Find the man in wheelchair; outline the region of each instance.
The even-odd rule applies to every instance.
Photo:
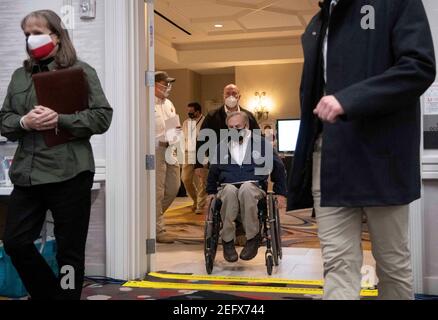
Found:
[[[276,195],[279,210],[286,208],[286,173],[282,161],[274,151],[271,144],[261,134],[259,130],[249,131],[249,120],[246,114],[242,112],[235,112],[228,115],[227,124],[229,131],[228,136],[220,142],[210,160],[210,169],[207,184],[208,201],[207,206],[216,198],[222,202],[221,211],[222,227],[221,234],[224,258],[229,262],[235,262],[239,259],[235,247],[235,222],[239,215],[245,231],[247,241],[240,255],[240,259],[248,261],[256,258],[261,241],[260,224],[258,213],[258,202],[267,196],[269,175],[273,184],[273,190]]]

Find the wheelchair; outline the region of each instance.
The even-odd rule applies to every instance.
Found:
[[[262,240],[260,246],[266,243],[265,261],[268,275],[272,275],[273,267],[278,266],[283,256],[281,241],[280,217],[277,202],[273,193],[269,192],[266,197],[259,201],[258,206],[258,216],[260,228],[260,232]],[[206,270],[209,275],[213,273],[214,263],[220,238],[220,232],[222,228],[221,210],[222,204],[221,200],[216,197],[210,203],[205,223],[204,246],[204,253]]]

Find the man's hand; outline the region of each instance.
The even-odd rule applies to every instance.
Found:
[[[25,127],[33,130],[42,131],[54,129],[57,127],[59,116],[56,112],[48,108],[41,106],[37,106],[24,117],[23,120]]]
[[[334,123],[339,119],[337,118],[345,113],[343,108],[339,102],[335,97],[336,96],[330,95],[332,96],[326,96],[321,99],[313,113],[319,117],[322,121],[332,123]]]

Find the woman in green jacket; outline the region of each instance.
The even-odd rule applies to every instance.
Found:
[[[68,33],[62,26],[61,18],[54,12],[47,10],[32,12],[22,20],[22,27],[26,40],[29,57],[24,63],[24,67],[14,71],[0,115],[1,135],[12,141],[18,141],[18,147],[10,171],[10,177],[14,187],[10,200],[4,238],[4,247],[11,259],[32,299],[80,299],[84,277],[85,247],[89,223],[91,203],[91,191],[94,179],[95,165],[90,139],[94,134],[102,134],[108,130],[112,117],[112,110],[101,87],[100,82],[94,69],[87,64],[78,60]],[[73,114],[59,114],[47,107],[38,105],[33,82],[32,74],[76,67],[82,68],[88,81],[89,97],[89,109]],[[60,272],[58,277],[54,274],[34,245],[34,241],[38,239],[45,219],[47,210],[51,210],[54,220],[58,252],[57,259]],[[48,147],[41,132],[58,128],[67,131],[75,138],[66,143],[53,147]],[[74,283],[65,280],[74,279]]]

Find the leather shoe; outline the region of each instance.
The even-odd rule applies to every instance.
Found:
[[[245,261],[248,261],[253,259],[257,256],[259,247],[260,247],[261,238],[260,234],[258,235],[252,239],[248,240],[247,241],[240,255],[240,258]]]
[[[234,239],[233,241],[227,242],[224,241],[222,242],[223,246],[223,251],[224,259],[227,261],[232,263],[237,261],[238,260],[238,256],[237,252],[235,248]]]

